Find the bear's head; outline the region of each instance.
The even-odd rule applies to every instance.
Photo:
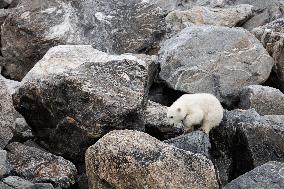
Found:
[[[184,108],[178,107],[170,106],[172,107],[168,107],[167,112],[167,116],[168,120],[171,125],[176,125],[180,123],[182,121],[183,121],[186,116],[186,114],[187,114],[185,110],[182,109]]]

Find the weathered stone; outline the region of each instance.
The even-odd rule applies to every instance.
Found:
[[[13,129],[13,136],[14,134],[13,139],[14,141],[23,142],[34,138],[34,136],[31,130],[31,128],[26,122],[24,118],[16,118],[15,123],[15,129]]]
[[[90,44],[92,43],[90,38],[84,34],[84,29],[78,26],[79,20],[76,9],[71,5],[71,1],[55,0],[41,1],[43,0],[21,0],[20,4],[15,9],[6,19],[2,27],[1,35],[2,45],[1,51],[6,60],[5,59],[6,64],[3,71],[4,75],[17,80],[22,79],[27,72],[32,68],[37,61],[41,59],[43,55],[47,52],[49,48],[58,44]]]
[[[204,188],[218,188],[214,167],[211,161],[204,156],[199,154],[193,154],[164,143],[144,133],[136,131],[125,130],[123,131],[113,131],[107,134],[94,145],[89,148],[86,153],[86,166],[90,189],[113,188],[121,189],[126,188],[146,188],[150,189],[169,188],[199,189]]]
[[[5,8],[6,8],[10,5],[13,0],[0,0],[0,9]]]
[[[243,4],[241,5],[233,6],[222,8],[214,8],[198,6],[193,7],[192,9],[183,11],[179,10],[175,10],[168,14],[166,18],[167,28],[169,28],[171,32],[176,33],[189,26],[193,24],[198,25],[202,25],[207,24],[205,25],[225,26],[232,27],[244,22],[252,15],[252,5]]]
[[[273,72],[271,74],[270,79],[270,83],[284,92],[284,49],[284,43],[283,45],[284,37],[284,19],[282,18],[274,21],[261,27],[256,28],[252,30],[252,33],[261,41],[263,45],[271,56],[272,56],[275,62],[275,64],[273,68]],[[283,9],[284,11],[284,6]]]
[[[167,119],[167,107],[157,103],[150,101],[149,101],[147,107],[145,111],[145,129],[147,133],[160,139],[166,139],[174,137],[179,135],[182,134],[182,126],[181,123],[179,127],[174,127],[170,125]]]
[[[12,94],[13,94],[19,86],[20,84],[20,82],[4,78],[1,74],[0,77],[2,80],[3,80],[7,87],[11,95]]]
[[[5,184],[9,186],[14,189],[34,189],[34,185],[33,183],[29,181],[24,179],[17,176],[10,176],[5,178],[1,181]]]
[[[251,170],[256,167],[264,164],[269,161],[277,161],[284,162],[284,148],[282,144],[284,143],[284,125],[268,120],[261,116],[254,110],[234,110],[225,112],[223,120],[219,127],[212,130],[211,137],[212,151],[214,152],[212,155],[215,160],[223,185],[241,175]]]
[[[271,71],[273,64],[273,60],[268,54],[261,44],[254,36],[244,29],[240,28],[234,28],[211,26],[193,26],[184,29],[178,34],[170,39],[166,40],[160,51],[160,58],[161,68],[160,77],[167,82],[170,87],[174,89],[190,93],[204,92],[213,94],[223,102],[229,105],[235,101],[238,96],[239,91],[245,86],[252,84],[256,84],[263,83],[268,77]]]
[[[34,135],[46,143],[46,148],[57,154],[73,159],[83,159],[85,150],[97,140],[111,130],[127,128],[131,129],[144,130],[143,115],[143,110],[146,106],[148,93],[152,70],[152,65],[155,64],[155,56],[135,55],[130,54],[118,55],[110,55],[94,49],[90,46],[58,46],[51,49],[40,62],[38,62],[22,81],[22,85],[14,96],[14,104],[16,108],[24,117],[33,130]]]
[[[264,117],[269,120],[279,123],[284,123],[284,115],[265,115]]]
[[[7,151],[3,150],[0,150],[0,178],[2,178],[4,176],[9,174],[10,172],[10,166],[7,160]]]
[[[248,4],[253,5],[254,11],[253,10],[254,16],[249,19],[249,20],[242,26],[248,30],[252,30],[254,28],[261,26],[274,20],[278,18],[280,18],[284,16],[284,12],[283,11],[284,7],[284,3],[283,0],[268,0],[270,1],[264,0],[225,0],[226,4],[235,5],[244,4]]]
[[[256,168],[249,172],[239,177],[224,187],[224,189],[262,189],[260,188],[279,189],[284,188],[284,176],[283,178],[284,171],[283,173],[284,168],[284,164],[279,162],[269,162],[265,164]]]
[[[211,148],[211,144],[208,135],[201,131],[195,131],[188,134],[184,135],[171,139],[163,141],[164,142],[172,145],[176,147],[177,148],[183,149],[183,150],[192,152],[193,153],[199,153],[204,155],[209,158],[211,158],[209,151]]]
[[[77,172],[75,165],[69,161],[62,158],[33,147],[31,147],[15,142],[7,145],[8,153],[8,158],[10,162],[14,172],[18,175],[24,178],[33,182],[49,182],[53,183],[57,186],[67,188],[73,184],[74,184]]]
[[[6,146],[13,136],[11,128],[13,128],[14,120],[14,111],[13,105],[12,98],[5,83],[1,77],[0,80],[0,149],[2,149]]]
[[[49,183],[35,183],[34,186],[35,189],[54,189],[53,185]]]
[[[12,188],[6,184],[4,184],[4,183],[0,181],[0,188],[3,189],[14,189]]]
[[[273,114],[278,115],[284,114],[284,95],[280,90],[270,87],[258,85],[252,85],[243,88],[240,94],[240,99],[239,108],[244,109],[249,109],[254,108],[259,114],[264,115],[269,115]]]

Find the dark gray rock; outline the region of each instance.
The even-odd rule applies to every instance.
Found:
[[[275,64],[269,80],[270,84],[278,88],[283,92],[284,92],[284,52],[284,43],[283,45],[284,37],[283,33],[284,31],[284,19],[280,18],[270,23],[260,27],[253,29],[252,32],[261,42],[268,52],[273,58],[275,62]],[[284,6],[283,9],[284,11]]]
[[[249,109],[254,108],[259,114],[264,115],[279,115],[283,114],[284,116],[284,95],[280,90],[270,87],[258,85],[252,85],[243,88],[240,94],[240,99],[239,108],[244,109]]]
[[[31,147],[16,142],[10,144],[7,146],[9,163],[10,162],[14,172],[18,175],[24,178],[33,182],[50,182],[55,184],[53,185],[61,187],[67,188],[74,184],[77,172],[75,165],[69,161],[62,158],[41,150],[37,148]]]
[[[277,161],[284,162],[284,149],[283,145],[284,139],[284,125],[268,120],[261,116],[254,110],[234,110],[225,112],[223,120],[219,127],[214,128],[211,133],[211,141],[213,154],[212,155],[218,168],[223,185],[241,175],[251,170],[256,167],[264,164],[269,161]]]
[[[237,98],[240,90],[247,85],[263,83],[269,77],[273,64],[273,60],[266,51],[258,40],[254,36],[244,29],[240,28],[234,28],[211,26],[193,26],[184,29],[179,33],[170,39],[166,40],[159,53],[160,55],[161,70],[160,75],[161,79],[165,80],[170,87],[174,89],[189,93],[195,93],[204,92],[213,94],[223,102],[230,106]]]
[[[5,178],[1,181],[5,184],[9,186],[14,189],[34,189],[34,185],[33,183],[29,181],[24,179],[17,176],[10,176]]]
[[[136,131],[125,130],[123,131],[113,131],[109,133],[102,138],[94,145],[89,148],[86,153],[86,166],[90,189],[115,188],[120,189],[127,188],[156,189],[173,188],[194,189],[209,188],[213,189],[218,187],[215,171],[212,162],[204,156],[199,154],[194,154],[174,147],[164,143],[144,133]]]
[[[204,155],[209,158],[211,158],[209,150],[211,149],[211,144],[208,135],[201,131],[194,131],[194,132],[171,139],[163,141],[164,142],[172,145],[176,147],[177,148],[183,149],[183,150],[192,152],[193,153],[199,153]]]
[[[143,111],[146,106],[149,84],[151,83],[152,65],[155,67],[155,56],[125,54],[121,55],[110,55],[94,49],[90,46],[58,46],[49,50],[43,59],[37,63],[24,79],[21,86],[14,96],[14,104],[17,110],[21,113],[32,128],[34,135],[44,142],[47,149],[56,154],[76,160],[83,160],[85,151],[92,144],[109,131],[116,129],[122,129],[126,128],[140,130],[144,130]]]
[[[0,0],[0,9],[5,8],[6,8],[11,4],[13,0]]]
[[[8,162],[7,155],[7,151],[3,150],[0,150],[0,178],[4,178],[2,177],[5,176],[9,174],[11,170],[11,168]]]
[[[174,137],[179,135],[183,133],[182,125],[180,123],[179,127],[174,127],[170,125],[167,119],[167,107],[157,103],[150,101],[148,101],[148,105],[145,111],[145,131],[152,136],[154,136],[157,138],[162,139],[166,139]]]
[[[34,186],[35,189],[54,189],[53,185],[49,183],[35,183]]]
[[[279,162],[270,162],[258,167],[234,180],[224,187],[224,189],[267,189],[279,189],[284,188],[284,164]]]
[[[0,149],[3,149],[8,143],[11,139],[12,139],[13,135],[11,128],[13,128],[15,116],[15,111],[13,106],[12,97],[3,79],[1,77],[0,80]]]
[[[20,141],[18,142],[26,141],[30,139],[33,139],[34,137],[33,132],[32,134],[31,128],[26,122],[24,118],[16,118],[15,123],[15,128],[13,130],[13,136],[14,134],[13,139],[15,141]]]

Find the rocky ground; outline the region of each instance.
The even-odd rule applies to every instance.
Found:
[[[284,0],[132,0],[0,0],[1,47],[0,64],[0,189],[7,189],[190,189],[280,189],[284,187]],[[207,135],[198,129],[188,134],[183,134],[183,126],[172,127],[166,119],[167,107],[183,94],[204,92],[214,94],[221,102],[225,110],[222,123]]]

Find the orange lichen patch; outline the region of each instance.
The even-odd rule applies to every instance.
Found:
[[[76,122],[76,120],[74,118],[67,116],[66,119],[69,124],[75,124]]]

